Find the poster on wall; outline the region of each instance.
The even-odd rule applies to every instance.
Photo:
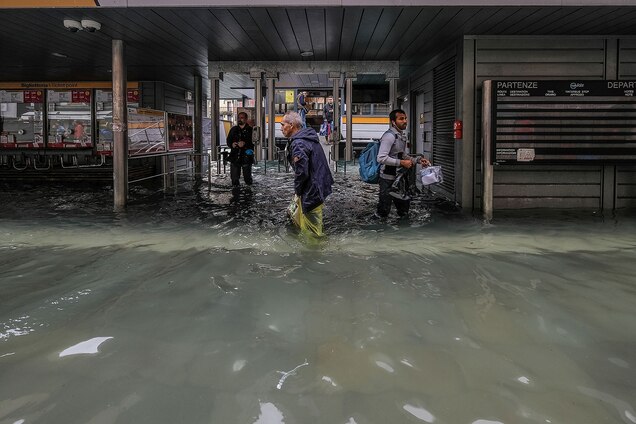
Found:
[[[193,137],[193,125],[191,116],[187,115],[168,113],[168,151],[181,150],[190,150],[194,148]]]

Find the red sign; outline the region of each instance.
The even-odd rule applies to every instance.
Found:
[[[24,103],[42,103],[43,101],[43,91],[41,90],[25,90],[24,93]]]
[[[174,139],[169,140],[169,150],[173,150],[192,149],[193,147],[193,140],[190,138],[183,138],[185,139],[176,140],[172,140]]]
[[[128,89],[127,92],[127,102],[136,103],[140,102],[139,101],[139,90],[137,89]]]
[[[90,92],[91,94],[90,90],[72,90],[72,103],[89,103],[91,97]]]

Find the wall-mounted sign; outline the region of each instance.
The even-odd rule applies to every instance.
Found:
[[[24,102],[27,103],[43,103],[43,97],[44,91],[42,90],[25,90],[24,93]]]
[[[89,103],[91,98],[91,91],[89,90],[73,90],[71,91],[72,95],[72,103]]]
[[[139,101],[139,89],[128,89],[127,92],[127,102],[134,103],[138,103]]]
[[[532,81],[492,81],[492,109],[489,117],[492,123],[493,163],[499,164],[620,162],[636,162],[636,81],[578,80],[554,80],[546,81],[536,80]]]
[[[96,88],[108,88],[112,89],[112,81],[78,81],[70,82],[66,81],[64,82],[0,82],[0,89],[14,89],[18,90],[31,89],[65,89]],[[127,88],[139,88],[139,83],[137,82],[127,82]]]

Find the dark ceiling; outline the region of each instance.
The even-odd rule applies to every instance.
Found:
[[[123,39],[126,44],[129,81],[150,80],[164,81],[192,90],[194,74],[204,76],[204,90],[209,88],[206,78],[208,61],[375,60],[399,60],[402,77],[434,55],[465,35],[635,35],[636,7],[327,7],[288,8],[284,7],[244,8],[162,8],[10,9],[0,10],[3,18],[0,28],[0,81],[26,81],[109,80],[111,76],[111,39]],[[85,31],[71,33],[63,27],[64,18],[77,19],[92,19],[102,24],[102,30],[92,33]],[[312,78],[304,76],[300,84],[312,84]],[[313,57],[302,58],[302,51],[313,51]]]

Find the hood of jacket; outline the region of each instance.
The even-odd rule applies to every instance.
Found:
[[[302,128],[296,133],[291,137],[292,141],[298,139],[303,139],[303,140],[315,143],[319,143],[319,141],[318,136],[316,132],[313,128]]]

